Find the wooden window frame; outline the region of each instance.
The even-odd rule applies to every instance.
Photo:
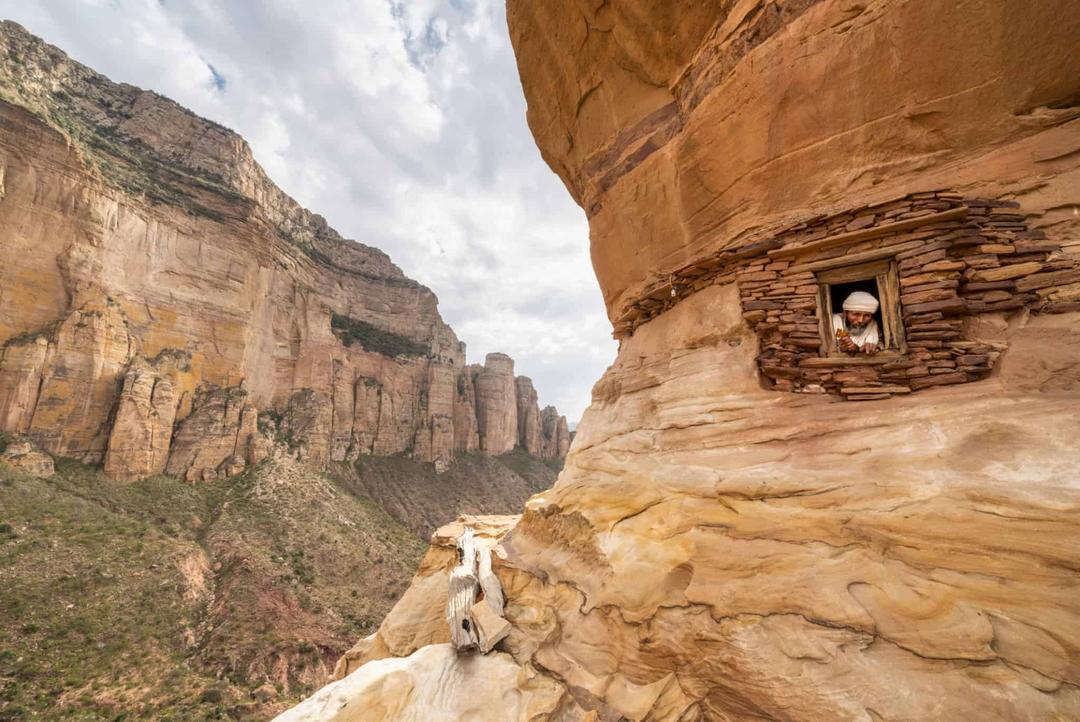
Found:
[[[895,259],[886,259],[823,270],[814,273],[818,287],[818,313],[822,339],[820,353],[821,357],[852,358],[836,347],[832,323],[831,287],[838,284],[875,280],[877,285],[882,321],[883,350],[874,356],[879,358],[883,355],[897,356],[906,353],[907,349],[901,314],[899,276]]]

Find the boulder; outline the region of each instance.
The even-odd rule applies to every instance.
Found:
[[[40,478],[48,478],[54,474],[54,463],[52,457],[34,448],[30,442],[26,441],[11,442],[0,455],[0,461],[26,474]]]
[[[258,462],[258,446],[257,411],[249,401],[247,392],[239,387],[224,389],[213,387],[201,387],[196,396],[192,412],[177,427],[166,469],[167,473],[192,481],[208,481],[238,473],[247,462]]]

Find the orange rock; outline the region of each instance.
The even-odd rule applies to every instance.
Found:
[[[251,441],[247,451],[232,449],[215,432],[200,441],[193,431],[217,419],[232,428],[242,417],[216,414],[186,424],[201,389],[243,389],[251,409],[242,413],[245,426],[252,426],[259,410],[280,416],[296,452],[315,464],[354,459],[361,454],[407,454],[445,470],[456,452],[484,448],[500,454],[518,444],[514,380],[484,386],[482,411],[467,376],[464,347],[439,315],[435,294],[405,276],[382,251],[344,238],[277,188],[259,167],[244,139],[156,94],[110,82],[8,21],[0,24],[0,229],[0,345],[0,429],[28,434],[47,450],[104,465],[117,478],[131,479],[167,468],[195,477],[211,476],[232,455],[247,462],[267,454],[267,439]],[[148,361],[162,356],[184,355],[185,371],[161,371]],[[173,425],[185,448],[170,449]],[[477,436],[481,415],[487,420],[488,439]],[[221,473],[238,470],[231,461]]]
[[[640,308],[657,314],[622,338],[617,360],[597,383],[557,486],[531,499],[520,521],[502,537],[494,555],[512,629],[502,644],[522,671],[540,669],[603,719],[658,720],[1080,719],[1080,590],[1075,561],[1080,550],[1080,414],[1080,314],[986,313],[964,321],[964,341],[915,341],[911,356],[927,390],[855,404],[835,403],[824,395],[780,393],[763,388],[757,365],[761,343],[742,313],[779,308],[767,300],[742,303],[736,285],[720,280],[666,307],[641,300]],[[1061,248],[1065,271],[1077,258],[1080,231],[1076,108],[1080,80],[1073,7],[1064,0],[1036,4],[815,1],[713,3],[508,1],[507,15],[532,129],[543,156],[589,216],[592,259],[612,321],[635,318],[632,305],[682,267],[703,266],[727,250],[769,240],[775,230],[835,214],[836,229],[858,224],[867,206],[922,192],[921,199],[977,199],[966,208],[989,219],[988,227],[1020,232],[1020,215],[994,203],[1021,197],[1033,231]],[[442,592],[447,566],[427,566],[377,636],[410,639],[434,636],[445,622],[421,591]],[[959,354],[974,363],[1007,344],[991,377],[969,383],[969,372],[926,364]],[[1027,276],[1043,265],[990,268],[988,258],[975,283]],[[356,672],[368,685],[393,673],[362,665]],[[925,302],[926,321],[961,305]],[[434,709],[412,701],[399,714],[420,718]],[[519,691],[517,682],[484,691],[492,700]],[[929,272],[960,270],[951,257]],[[859,381],[858,371],[837,373],[834,380]],[[1067,284],[1059,290],[1064,304],[1077,292]],[[909,212],[899,200],[886,219]]]

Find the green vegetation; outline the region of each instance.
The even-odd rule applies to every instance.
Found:
[[[358,344],[367,351],[378,353],[391,357],[401,356],[412,357],[423,357],[429,354],[428,346],[404,336],[380,329],[364,321],[340,314],[332,313],[331,320],[331,330],[345,346]]]
[[[44,92],[41,87],[23,84],[20,73],[0,66],[0,82],[3,91],[0,96],[37,114],[59,129],[81,149],[88,162],[99,170],[109,183],[126,192],[145,197],[151,202],[181,207],[193,215],[207,217],[220,222],[228,218],[227,210],[252,202],[218,173],[170,158],[121,129],[123,122],[132,117],[131,107],[134,97],[115,95],[89,101],[86,97],[71,94],[70,89],[57,88]],[[208,126],[228,131],[218,124],[204,120]],[[9,58],[6,64],[20,66],[22,62]],[[100,85],[92,75],[86,79],[91,85]]]
[[[412,530],[419,538],[428,539],[435,529],[452,520],[459,514],[520,514],[529,496],[552,487],[558,473],[556,469],[518,449],[495,458],[479,452],[459,454],[450,468],[441,474],[436,473],[432,464],[425,464],[404,456],[361,456],[340,478],[340,482],[360,496],[373,499],[395,519]]]
[[[53,324],[45,328],[22,332],[10,337],[0,344],[0,348],[3,348],[25,344],[33,341],[40,337],[50,338],[54,336],[57,324]]]
[[[0,720],[182,720],[267,719],[325,682],[325,671],[357,639],[371,632],[406,586],[426,546],[367,499],[359,498],[329,479],[291,462],[265,464],[230,480],[194,485],[164,476],[127,484],[109,481],[95,468],[58,458],[55,477],[45,480],[25,476],[0,463],[0,701]],[[257,705],[251,693],[269,678],[281,695],[270,705]]]

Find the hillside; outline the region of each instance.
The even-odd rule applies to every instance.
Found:
[[[429,467],[405,457],[361,457],[353,467],[338,467],[333,471],[341,484],[360,495],[371,499],[397,521],[411,530],[421,539],[428,540],[436,529],[460,514],[511,513],[518,511],[530,496],[550,488],[556,480],[559,467],[536,459],[520,450],[494,457],[476,453],[460,456],[452,468],[442,474],[437,474]],[[448,515],[447,510],[454,510],[454,514]]]
[[[0,719],[220,719],[231,710],[253,704],[252,690],[269,683],[277,704],[322,683],[337,657],[356,636],[371,632],[407,584],[426,545],[367,499],[283,457],[229,479],[194,485],[163,475],[128,484],[110,481],[97,469],[59,458],[54,478],[37,480],[0,463],[0,643]]]

